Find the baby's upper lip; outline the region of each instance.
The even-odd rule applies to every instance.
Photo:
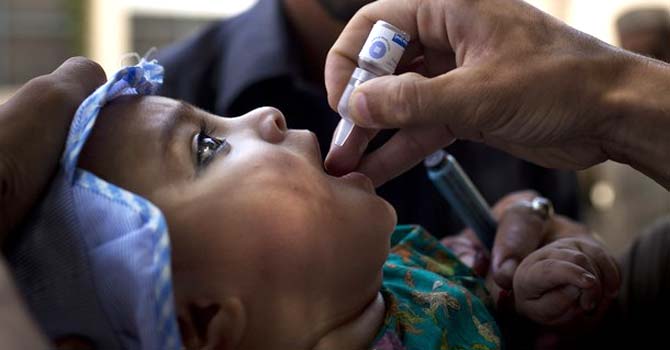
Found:
[[[316,134],[308,130],[304,129],[289,129],[289,132],[293,132],[296,137],[303,139],[302,141],[303,146],[301,146],[299,152],[314,162],[315,166],[323,169],[322,155],[319,143]]]
[[[310,131],[309,133],[312,137],[316,155],[317,155],[318,162],[321,163],[322,157],[322,155],[318,138],[315,133],[314,133]]]

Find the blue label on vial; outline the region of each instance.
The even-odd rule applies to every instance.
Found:
[[[370,56],[376,59],[378,59],[383,58],[387,51],[386,44],[385,46],[384,42],[378,40],[373,43],[370,47],[369,52]]]
[[[406,48],[408,45],[408,41],[399,34],[395,34],[392,40],[394,42],[401,46],[401,47]]]

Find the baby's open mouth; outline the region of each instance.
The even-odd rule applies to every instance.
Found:
[[[376,194],[374,184],[370,178],[364,174],[359,172],[354,171],[342,175],[337,178],[351,185],[362,189],[368,192]],[[312,138],[312,142],[313,150],[310,152],[317,157],[322,169],[326,173],[326,170],[323,163],[321,163],[322,155],[320,147],[317,136],[313,132],[309,132]]]

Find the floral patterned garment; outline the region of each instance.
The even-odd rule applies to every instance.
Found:
[[[425,350],[468,349],[501,349],[500,334],[494,319],[485,306],[485,302],[491,303],[482,279],[476,277],[470,268],[461,263],[456,256],[422,228],[417,226],[398,226],[391,239],[392,248],[383,269],[384,274],[382,292],[387,309],[385,321],[374,342],[373,350]]]

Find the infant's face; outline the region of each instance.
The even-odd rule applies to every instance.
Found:
[[[258,109],[238,118],[221,118],[170,99],[155,97],[124,97],[104,108],[84,151],[80,165],[111,182],[148,198],[163,211],[167,219],[173,246],[173,262],[177,295],[192,287],[207,293],[230,293],[243,295],[251,300],[269,298],[276,294],[282,295],[286,309],[293,303],[314,298],[327,302],[342,299],[345,315],[347,302],[357,308],[377,292],[381,279],[381,267],[387,255],[389,236],[395,224],[395,212],[389,204],[376,195],[370,183],[357,176],[338,178],[325,174],[316,138],[310,131],[286,129],[284,117],[276,110],[268,108]]]

